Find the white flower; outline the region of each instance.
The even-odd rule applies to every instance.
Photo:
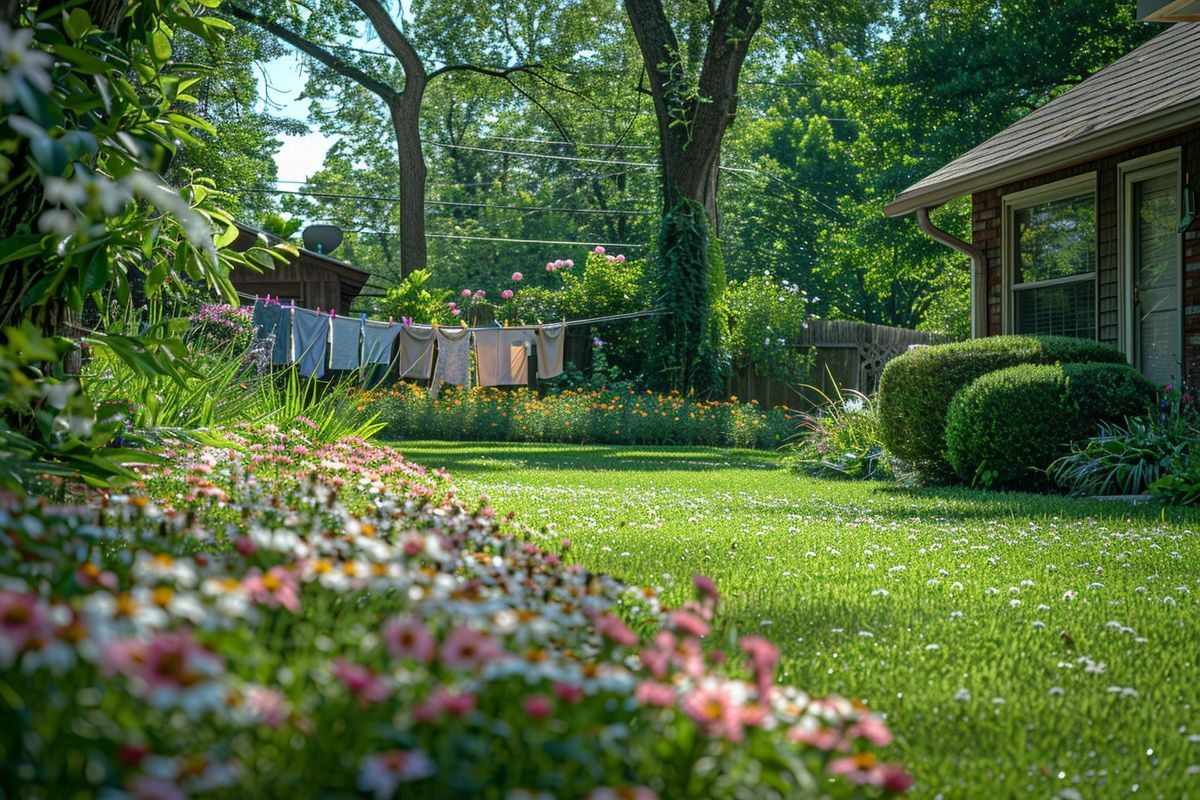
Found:
[[[53,87],[49,70],[54,65],[51,56],[33,46],[34,31],[30,28],[20,28],[14,29],[4,22],[0,22],[0,101],[7,103],[13,102],[17,96],[16,86],[22,82],[43,93],[49,93]]]
[[[960,688],[955,695],[955,700],[961,702],[968,702],[973,698],[969,690],[965,688]]]

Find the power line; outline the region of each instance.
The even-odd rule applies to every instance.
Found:
[[[535,207],[503,204],[495,204],[452,201],[426,200],[424,204],[437,206],[483,208],[532,212],[596,214],[597,215],[633,215],[644,216],[653,215],[652,211],[624,209],[603,209],[569,208],[550,206]],[[321,198],[393,202],[401,202],[402,198],[394,196],[380,196],[276,189],[272,190],[262,189],[244,189],[244,192],[266,194],[282,194]]]
[[[585,158],[581,157],[494,149],[437,142],[430,142],[431,145],[444,148],[532,158],[559,161],[602,164],[612,166],[658,169],[659,165],[654,163],[619,161],[604,159]]]
[[[647,244],[633,243],[618,243],[553,240],[517,239],[510,238],[477,236],[459,234],[425,233],[425,237],[460,240],[487,241],[514,244],[539,244],[594,247],[598,245],[608,248],[645,248]],[[379,235],[399,235],[393,231],[359,229],[353,232]]]
[[[555,140],[546,140],[542,139],[479,134],[480,138],[506,141],[531,143],[552,145],[584,147],[600,149],[621,149],[654,150],[659,148],[649,145],[612,144],[600,143],[574,142]]]

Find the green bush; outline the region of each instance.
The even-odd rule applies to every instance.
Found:
[[[944,479],[951,476],[945,453],[945,423],[947,410],[958,391],[982,375],[1021,364],[1043,364],[1093,362],[1125,363],[1125,358],[1116,348],[1096,342],[1066,337],[1001,336],[915,349],[891,361],[884,370],[879,387],[879,408],[882,440],[888,451],[898,458],[909,463],[926,479]]]
[[[1046,468],[1074,443],[1096,433],[1099,424],[1146,412],[1155,401],[1155,386],[1126,364],[1084,363],[1080,364],[1024,364],[984,374],[955,395],[945,421],[946,458],[959,478],[985,486],[1044,486]]]

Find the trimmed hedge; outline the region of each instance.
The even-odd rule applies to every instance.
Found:
[[[1044,471],[1052,462],[1069,451],[1070,444],[1095,434],[1100,421],[1114,421],[1148,412],[1156,400],[1155,386],[1127,364],[1084,363],[1053,365],[1019,365],[983,375],[956,394],[946,416],[945,434],[947,459],[960,479],[985,486],[1043,486],[1046,482]]]
[[[947,411],[955,394],[974,380],[990,372],[1022,364],[1043,364],[1096,362],[1125,364],[1125,356],[1114,347],[1082,339],[1052,336],[997,336],[912,350],[890,361],[882,374],[879,390],[880,435],[884,445],[891,454],[909,463],[927,479],[947,479],[952,472],[945,456],[945,421]]]

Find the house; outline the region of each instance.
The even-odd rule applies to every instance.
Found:
[[[315,250],[298,247],[296,256],[286,263],[261,271],[243,268],[232,270],[230,280],[238,291],[248,295],[279,297],[283,301],[295,300],[296,305],[311,309],[332,310],[344,314],[350,314],[352,302],[359,296],[371,274]],[[262,244],[278,242],[279,238],[239,223],[239,234],[230,247],[243,252],[258,243]]]
[[[915,213],[924,232],[972,258],[972,332],[977,336],[1024,333],[1076,336],[1116,344],[1149,379],[1164,385],[1184,376],[1200,384],[1200,220],[1195,216],[1196,193],[1200,186],[1200,21],[1174,24],[1122,58],[899,194],[884,210],[890,217]],[[972,196],[973,241],[969,244],[932,226],[928,211],[966,194]],[[1198,19],[1200,0],[1142,0],[1143,19]]]

